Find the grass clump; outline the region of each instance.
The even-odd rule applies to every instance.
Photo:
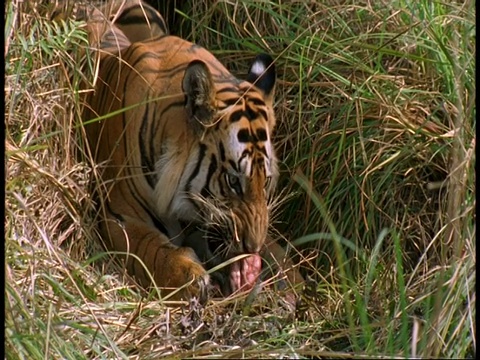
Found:
[[[475,136],[475,5],[474,1],[442,3],[405,0],[371,3],[320,1],[282,3],[265,1],[215,2],[192,0],[177,10],[174,33],[199,43],[217,55],[235,74],[246,74],[249,62],[259,51],[274,54],[278,76],[276,110],[278,127],[276,135],[278,154],[282,162],[281,193],[284,198],[275,217],[277,231],[300,248],[298,257],[307,280],[302,302],[296,313],[283,307],[278,295],[265,290],[251,305],[248,317],[243,313],[244,297],[211,302],[201,309],[194,303],[173,310],[134,287],[106,261],[97,245],[89,213],[94,206],[86,190],[92,169],[82,154],[79,79],[91,79],[92,74],[80,73],[75,50],[87,44],[83,24],[70,21],[54,26],[49,20],[46,2],[33,3],[10,0],[5,7],[5,110],[6,152],[5,263],[6,275],[5,304],[6,358],[118,358],[141,359],[164,356],[189,357],[379,357],[465,358],[475,356]]]

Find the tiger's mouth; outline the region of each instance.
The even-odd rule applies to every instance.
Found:
[[[257,253],[253,253],[234,262],[218,270],[211,275],[213,286],[220,291],[222,296],[227,296],[231,294],[250,290],[255,284],[260,275],[262,268],[262,257]],[[207,229],[201,229],[202,233],[202,239],[197,241],[203,241],[203,246],[187,244],[186,245],[192,247],[201,261],[202,261],[208,271],[228,260],[245,253],[241,252],[236,248],[234,239],[226,239],[225,230],[217,227],[212,227]]]
[[[230,286],[233,293],[240,291],[246,291],[251,289],[255,284],[259,276],[262,269],[262,260],[259,254],[250,254],[250,256],[237,261],[230,265],[230,275],[229,273]]]

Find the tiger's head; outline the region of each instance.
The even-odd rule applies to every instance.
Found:
[[[273,98],[275,82],[275,70],[272,58],[267,55],[259,55],[251,65],[246,81],[242,81],[214,72],[203,62],[196,60],[190,63],[183,79],[183,90],[185,94],[185,105],[192,130],[199,141],[198,151],[193,155],[194,162],[190,162],[186,170],[184,188],[191,203],[204,222],[219,225],[223,232],[222,237],[229,242],[229,254],[248,253],[258,253],[265,241],[269,224],[269,198],[273,192],[278,175],[277,162],[272,143],[272,134],[275,124],[275,118],[273,108]]]

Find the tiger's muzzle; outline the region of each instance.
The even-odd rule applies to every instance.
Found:
[[[267,234],[269,217],[266,203],[246,204],[244,203],[239,206],[237,211],[234,210],[232,230],[236,251],[236,252],[241,254],[246,253],[259,253],[265,242]]]

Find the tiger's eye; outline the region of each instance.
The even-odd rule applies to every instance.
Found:
[[[226,181],[231,190],[237,194],[237,195],[241,195],[242,194],[242,190],[239,177],[233,174],[227,173],[225,177],[226,177]]]

